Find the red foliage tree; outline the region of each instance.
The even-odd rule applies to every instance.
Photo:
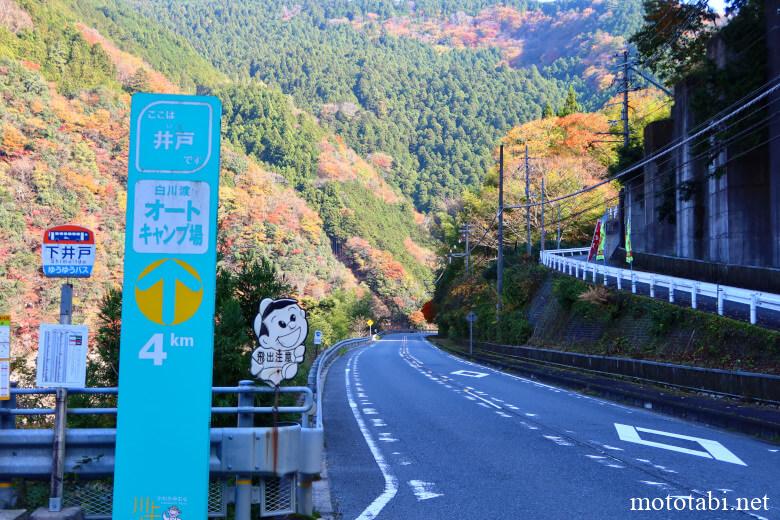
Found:
[[[436,310],[435,305],[431,299],[423,305],[421,309],[421,312],[425,318],[426,322],[433,323],[437,314]]]

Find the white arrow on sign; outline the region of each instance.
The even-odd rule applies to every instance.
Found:
[[[714,459],[739,465],[748,466],[744,462],[719,442],[712,440],[689,436],[685,435],[626,425],[618,423],[614,423],[616,429],[620,439],[624,441],[654,447],[701,457]],[[640,437],[639,432],[641,432],[695,442],[701,445],[704,451],[696,450],[658,442],[646,440]]]

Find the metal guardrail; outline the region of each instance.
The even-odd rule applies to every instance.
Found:
[[[691,307],[696,310],[699,296],[714,298],[717,303],[717,314],[724,315],[724,301],[748,306],[750,313],[750,324],[757,324],[757,308],[780,312],[780,295],[772,293],[755,291],[735,287],[664,275],[609,266],[568,257],[567,256],[587,254],[590,248],[573,248],[567,249],[541,251],[539,260],[543,265],[568,275],[587,280],[589,274],[595,284],[600,277],[606,286],[610,277],[616,279],[617,289],[622,289],[623,280],[629,280],[632,293],[636,293],[636,283],[643,283],[649,285],[650,297],[655,298],[655,287],[667,288],[669,302],[674,304],[676,291],[689,292],[691,299]]]
[[[236,520],[249,520],[251,513],[251,503],[260,504],[264,516],[296,513],[311,514],[311,481],[321,470],[324,440],[322,430],[295,423],[283,423],[273,428],[254,427],[254,414],[301,413],[304,420],[314,407],[314,395],[309,387],[281,387],[280,393],[303,395],[302,403],[295,406],[254,406],[254,395],[275,393],[273,388],[255,385],[255,381],[242,381],[238,387],[214,387],[213,394],[237,394],[237,406],[212,407],[212,414],[237,414],[237,428],[211,428],[210,453],[209,517],[224,517],[227,513],[227,503],[235,503]],[[13,507],[16,501],[16,489],[8,482],[12,479],[48,480],[52,471],[52,449],[55,434],[51,428],[16,429],[16,419],[20,416],[54,415],[54,409],[17,407],[17,396],[55,394],[53,389],[12,388],[10,401],[0,401],[0,484],[0,508]],[[114,472],[116,428],[69,428],[65,435],[65,472],[78,476],[64,496],[66,505],[82,505],[87,519],[110,519],[113,494],[110,478]],[[117,414],[114,408],[69,408],[68,413],[76,415],[100,415]],[[70,394],[95,395],[117,395],[117,388],[83,388],[70,390]],[[227,486],[234,478],[235,485]]]
[[[343,349],[368,344],[373,338],[365,337],[341,341],[321,353],[310,368],[307,387],[280,387],[280,393],[302,395],[302,402],[294,406],[254,406],[254,395],[274,393],[274,388],[255,385],[255,381],[242,381],[238,387],[213,387],[212,394],[237,394],[237,406],[212,407],[212,414],[237,414],[237,428],[211,428],[210,453],[209,517],[226,517],[228,503],[235,504],[235,519],[249,520],[252,503],[260,504],[261,517],[295,513],[312,514],[312,482],[321,471],[324,437],[322,415],[323,371]],[[17,491],[7,484],[10,479],[46,480],[51,476],[54,433],[50,428],[16,429],[17,417],[55,415],[55,408],[19,407],[16,397],[56,395],[56,389],[14,388],[9,401],[0,401],[0,484],[0,509],[14,506]],[[65,472],[79,477],[67,489],[64,499],[67,505],[82,505],[86,519],[110,519],[113,489],[109,479],[114,473],[116,428],[69,428],[65,435]],[[254,428],[253,415],[272,413],[301,413],[301,424],[281,424],[274,428]],[[69,395],[117,396],[118,388],[69,388]],[[74,408],[66,410],[70,415],[115,415],[116,407]],[[259,486],[253,486],[253,479],[258,479]],[[235,485],[227,486],[234,477]]]
[[[343,348],[350,348],[371,342],[371,337],[363,337],[344,340],[337,343],[320,353],[310,368],[308,379],[309,388],[314,392],[315,405],[313,409],[315,417],[315,421],[314,425],[309,425],[321,430],[323,427],[322,416],[322,397],[324,389],[323,386],[322,374],[324,369]]]
[[[227,414],[248,413],[252,414],[287,413],[306,413],[314,406],[313,392],[307,387],[280,387],[279,391],[283,394],[304,394],[304,403],[299,406],[261,407],[247,407],[243,406],[229,407],[211,407],[212,414]],[[212,387],[212,394],[274,394],[274,388],[243,385],[238,387]],[[4,416],[19,416],[52,415],[56,412],[54,408],[27,408],[5,407],[0,403],[0,420]],[[118,395],[118,387],[102,387],[100,388],[69,388],[69,395]],[[68,415],[114,415],[118,412],[116,406],[107,408],[67,408]],[[15,397],[22,395],[56,395],[56,389],[40,388],[17,388],[13,387],[10,394]]]

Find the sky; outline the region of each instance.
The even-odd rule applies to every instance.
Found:
[[[708,0],[708,2],[709,6],[719,13],[723,14],[724,10],[724,0]]]

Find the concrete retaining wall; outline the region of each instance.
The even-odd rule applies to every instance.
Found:
[[[702,390],[766,400],[780,401],[780,376],[769,375],[747,372],[710,369],[617,357],[584,354],[537,348],[479,343],[481,347],[493,352],[518,356],[534,360],[631,377]]]

